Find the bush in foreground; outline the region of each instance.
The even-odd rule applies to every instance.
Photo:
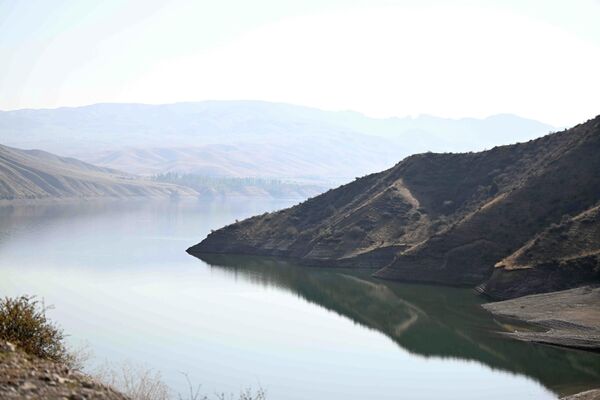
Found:
[[[60,328],[46,318],[47,308],[33,296],[22,296],[14,298],[6,297],[0,301],[0,339],[11,342],[27,353],[45,359],[70,365],[74,362],[73,356],[68,352],[64,342],[65,336]]]
[[[21,296],[13,298],[7,297],[0,299],[0,340],[11,342],[23,351],[29,354],[43,359],[65,364],[71,368],[82,369],[85,362],[89,356],[85,348],[74,351],[68,349],[65,343],[65,335],[62,329],[49,320],[46,315],[47,307],[33,296]],[[172,392],[162,378],[159,372],[129,363],[125,363],[119,367],[108,365],[102,367],[93,374],[96,380],[125,394],[133,400],[175,400]],[[266,394],[263,389],[256,390],[246,389],[237,395],[215,394],[214,399],[219,400],[266,400]],[[176,397],[180,400],[209,400],[208,396],[200,393],[200,385],[195,389],[185,374],[189,387],[189,393],[185,395],[180,394]]]

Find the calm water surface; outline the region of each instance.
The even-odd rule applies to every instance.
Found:
[[[237,392],[244,387],[265,387],[269,399],[459,399],[544,399],[600,385],[600,355],[512,341],[494,335],[501,325],[478,307],[481,301],[471,290],[384,282],[371,279],[367,273],[295,267],[281,260],[234,256],[210,256],[201,260],[185,254],[185,249],[203,238],[207,233],[237,219],[290,205],[290,201],[241,200],[204,202],[135,201],[0,207],[0,295],[35,294],[56,307],[49,313],[70,335],[69,340],[75,344],[87,343],[96,355],[91,363],[128,361],[159,370],[174,391],[185,391],[184,372],[206,392]]]

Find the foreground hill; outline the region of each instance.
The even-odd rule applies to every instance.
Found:
[[[43,151],[35,150],[21,150],[0,145],[0,200],[54,198],[111,197],[194,195],[194,190],[174,185],[148,181],[110,169],[98,167],[70,158],[59,157]]]
[[[482,288],[486,293],[495,297],[516,297],[533,291],[538,292],[546,292],[562,290],[599,279],[600,275],[600,206],[595,206],[573,217],[564,216],[562,222],[552,224],[508,257],[497,263],[492,276]],[[552,275],[552,279],[547,278]]]
[[[387,171],[366,176],[286,210],[254,217],[228,226],[209,235],[205,240],[189,249],[189,253],[235,253],[292,257],[312,265],[332,265],[377,268],[376,276],[380,278],[459,285],[479,285],[489,279],[497,263],[510,255],[553,224],[594,207],[600,198],[600,116],[574,128],[524,143],[499,147],[479,153],[451,154],[421,154],[409,157]],[[543,285],[517,279],[521,288],[516,292],[509,289],[517,282],[492,290],[499,298],[557,289],[550,283]],[[578,285],[589,280],[600,280],[597,264],[587,264],[582,268],[569,268],[572,283],[556,284],[560,286]],[[543,271],[544,280],[563,282],[562,274],[547,274]],[[577,257],[585,255],[586,249],[575,249]]]

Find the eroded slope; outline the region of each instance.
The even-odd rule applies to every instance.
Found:
[[[482,287],[483,291],[493,297],[502,298],[515,297],[531,293],[540,293],[561,290],[587,283],[596,282],[600,283],[600,204],[574,217],[564,216],[560,223],[555,223],[533,238],[515,252],[496,264],[492,276]]]
[[[335,265],[380,268],[375,275],[381,278],[463,285],[477,285],[489,278],[496,263],[514,252],[534,236],[567,214],[576,215],[597,204],[600,196],[600,116],[574,128],[525,143],[499,147],[481,153],[449,154],[426,153],[409,157],[387,171],[367,176],[286,210],[254,217],[216,231],[199,244],[189,249],[190,253],[232,253],[287,256],[315,265]]]

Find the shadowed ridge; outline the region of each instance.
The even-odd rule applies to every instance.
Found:
[[[478,285],[490,277],[495,264],[515,251],[534,236],[567,214],[577,214],[591,207],[600,199],[600,116],[573,128],[524,143],[497,147],[480,153],[427,153],[410,156],[386,171],[369,175],[285,210],[253,217],[218,230],[188,250],[191,254],[212,253],[231,253],[290,257],[308,265],[320,265],[377,268],[376,276],[381,278],[455,285]]]
[[[530,240],[516,251],[496,264],[491,277],[481,287],[482,292],[491,297],[500,299],[517,297],[532,293],[542,293],[562,290],[594,282],[600,283],[600,204],[572,217],[566,216],[558,223],[554,223]]]
[[[375,276],[391,279],[403,279],[455,284],[475,285],[484,281],[490,276],[496,263],[516,250],[535,235],[553,223],[561,220],[564,215],[582,212],[600,199],[600,137],[600,117],[566,131],[541,138],[523,145],[506,146],[500,149],[516,156],[515,164],[507,164],[504,170],[522,166],[523,173],[510,174],[508,184],[503,188],[499,185],[498,193],[466,215],[448,230],[401,254],[389,265],[377,272]],[[479,154],[484,157],[477,167],[492,157],[495,150]],[[533,145],[534,152],[528,152],[521,147]]]

